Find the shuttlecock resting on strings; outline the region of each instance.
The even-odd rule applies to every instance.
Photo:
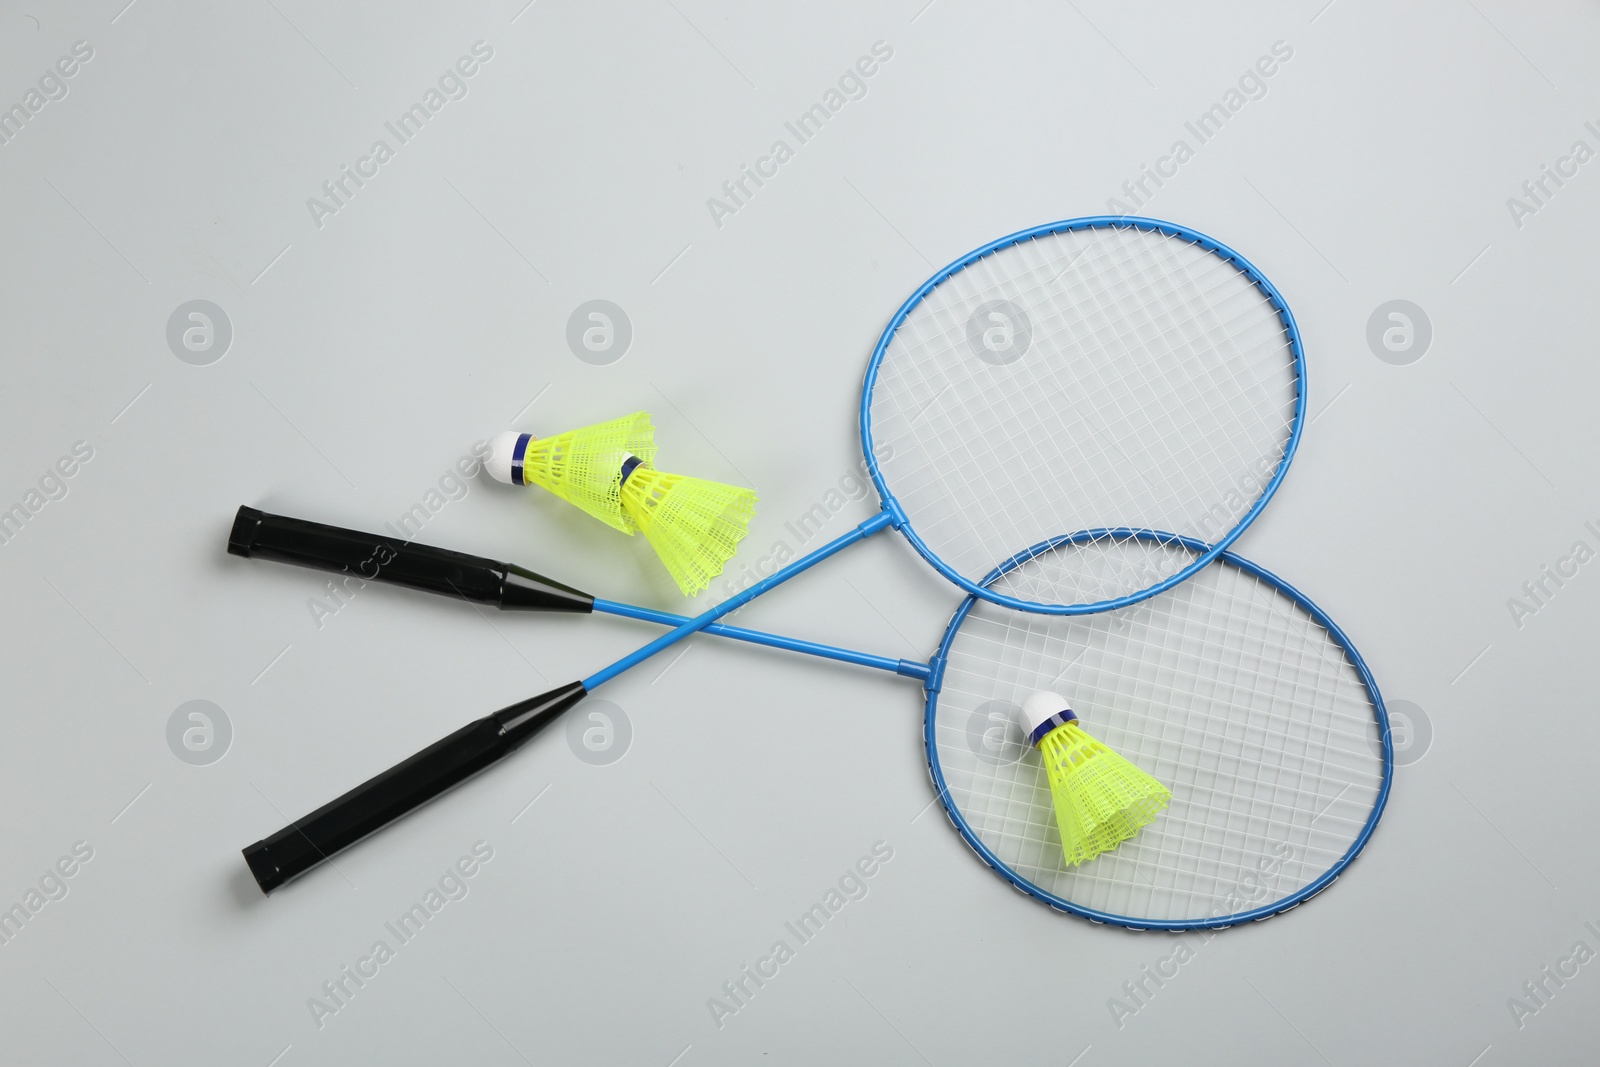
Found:
[[[756,494],[749,489],[658,471],[641,456],[627,457],[618,476],[623,517],[645,536],[686,597],[702,592],[734,555],[754,513]]]
[[[1064,857],[1069,866],[1078,865],[1131,839],[1166,807],[1171,795],[1166,786],[1083,731],[1064,697],[1050,692],[1037,692],[1023,703],[1020,716],[1023,731],[1042,757],[1048,778]]]
[[[493,437],[485,467],[493,479],[510,484],[539,486],[616,529],[631,535],[638,527],[625,516],[621,499],[620,471],[625,460],[634,455],[649,463],[656,451],[650,415],[643,411],[595,425],[545,438],[510,430]]]

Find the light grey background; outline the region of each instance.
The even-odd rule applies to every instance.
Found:
[[[63,1064],[974,1063],[1576,1063],[1593,1059],[1600,963],[1557,985],[1540,972],[1600,943],[1600,868],[1594,843],[1596,562],[1518,620],[1507,603],[1600,523],[1595,430],[1599,160],[1532,202],[1521,189],[1582,141],[1600,150],[1600,13],[1592,3],[1491,0],[988,5],[967,0],[759,5],[670,0],[426,4],[113,2],[2,7],[0,104],[17,103],[78,40],[94,55],[0,152],[1,508],[20,502],[79,440],[94,454],[1,550],[0,905],[18,902],[79,841],[94,855],[0,952],[1,1060]],[[1058,916],[1007,889],[931,809],[912,682],[699,640],[607,687],[632,728],[622,759],[586,762],[553,730],[515,760],[268,900],[251,885],[237,850],[470,718],[607,662],[650,634],[619,620],[481,616],[463,605],[371,586],[316,623],[322,576],[224,554],[237,504],[374,528],[421,502],[472,443],[510,425],[545,434],[645,407],[656,415],[663,466],[755,486],[761,509],[735,568],[756,562],[857,466],[856,389],[870,347],[893,309],[935,267],[1004,232],[1100,211],[1182,137],[1197,151],[1141,210],[1210,232],[1249,255],[1285,293],[1307,337],[1312,419],[1283,492],[1238,548],[1303,588],[1345,626],[1386,692],[1427,716],[1432,748],[1397,771],[1390,809],[1366,853],[1328,893],[1280,919],[1190,942],[1196,957],[1130,1015],[1108,1003],[1178,944]],[[958,598],[894,539],[879,538],[743,613],[741,621],[902,656],[927,656]],[[422,539],[532,564],[606,596],[684,606],[644,544],[480,478],[430,517]],[[894,850],[869,887],[720,1028],[707,1004],[879,840]],[[319,227],[306,205],[479,40],[494,54],[413,140]],[[707,203],[880,40],[894,52],[853,100],[720,227]],[[494,850],[468,887],[320,1026],[309,1003],[480,840]],[[623,307],[634,331],[623,359],[597,366],[567,349],[567,317],[591,299]],[[207,366],[180,360],[167,345],[168,316],[190,300],[212,301],[232,322],[230,350]],[[1397,366],[1368,347],[1368,318],[1392,299],[1415,303],[1433,327],[1425,356]],[[222,708],[233,734],[223,757],[201,766],[169,749],[169,718],[195,699]],[[1279,40],[1294,54],[1207,144],[1185,130]],[[832,537],[872,511],[852,501],[823,530]]]

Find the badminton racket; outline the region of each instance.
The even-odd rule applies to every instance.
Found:
[[[597,597],[517,565],[483,557],[281,515],[241,505],[229,535],[228,550],[233,555],[284,562],[341,574],[360,583],[373,582],[403,586],[487,605],[503,610],[607,614],[675,627],[691,620],[681,615]],[[927,665],[713,622],[704,632],[756,644],[884,670],[921,680],[928,676]]]
[[[1217,928],[1286,911],[1330,884],[1364,846],[1384,807],[1392,767],[1383,702],[1364,662],[1340,630],[1310,600],[1264,569],[1231,553],[1183,586],[1128,608],[1087,617],[1050,617],[1015,612],[969,597],[959,606],[929,663],[872,655],[735,627],[706,628],[711,633],[884,670],[921,680],[926,690],[924,736],[930,778],[951,822],[984,862],[1022,891],[1064,913],[1135,928]],[[1168,810],[1140,835],[1090,863],[1070,867],[1063,859],[1046,773],[1017,726],[1016,707],[1040,689],[1061,689],[1094,733],[1172,788]],[[989,579],[1016,592],[1064,567],[1076,575],[1148,568],[1150,553],[1201,552],[1206,547],[1145,532],[1107,531],[1053,540],[1006,561]],[[340,559],[371,558],[382,537],[242,509],[230,551],[328,569],[341,569]],[[511,565],[412,544],[382,579],[456,595],[493,588]],[[598,599],[515,567],[521,580],[562,589],[554,611],[592,603],[592,610],[673,626],[678,616]],[[532,608],[532,597],[494,594],[468,598],[507,608]],[[418,580],[449,569],[449,583]]]
[[[485,716],[245,851],[264,890],[292,877],[508,755],[595,688],[836,553],[884,529],[897,528],[935,569],[973,596],[1028,611],[1069,617],[1136,603],[1175,585],[1215,558],[1265,506],[1292,458],[1304,415],[1303,356],[1293,318],[1272,285],[1237,253],[1189,229],[1151,220],[1101,217],[1051,224],[1004,237],[963,257],[922,285],[891,319],[867,367],[860,406],[861,439],[883,510],[851,531],[590,676]],[[1199,530],[1203,551],[1151,553],[1145,568],[1102,571],[1086,582],[1058,567],[1016,589],[994,590],[981,582],[1019,544],[1036,544],[1065,528],[1099,536],[1114,522],[1172,530],[1171,539]]]
[[[961,837],[1001,876],[1040,902],[1090,920],[1144,929],[1219,928],[1282,913],[1328,887],[1365,846],[1385,807],[1394,766],[1387,713],[1370,671],[1343,631],[1309,598],[1262,567],[1229,552],[1181,586],[1130,607],[1093,616],[1063,617],[1004,611],[970,596],[955,613],[931,665],[923,725],[926,754],[934,788]],[[1077,714],[1099,739],[1171,789],[1167,810],[1136,837],[1089,863],[1069,867],[1055,832],[1049,783],[1015,721],[1016,706],[1041,689],[1068,694]],[[998,567],[992,584],[1016,594],[1091,570],[1143,572],[1151,554],[1203,554],[1206,545],[1143,531],[1119,531],[1108,537],[1077,535],[1050,541]]]

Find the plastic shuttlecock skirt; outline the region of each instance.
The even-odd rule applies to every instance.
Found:
[[[521,484],[538,485],[612,527],[630,535],[640,526],[624,514],[619,474],[630,454],[648,463],[656,453],[650,415],[641,411],[615,420],[545,438],[531,439],[521,459]]]
[[[1037,744],[1046,768],[1065,860],[1075,866],[1117,847],[1155,819],[1171,799],[1170,791],[1153,777],[1083,731],[1074,721],[1047,733]]]
[[[644,535],[686,597],[704,590],[734,555],[754,513],[756,494],[751,490],[695,478],[661,472],[638,463],[626,471],[621,483],[621,504],[624,517]]]

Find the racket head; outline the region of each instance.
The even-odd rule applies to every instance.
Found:
[[[954,261],[923,284],[896,313],[881,336],[865,374],[860,412],[863,452],[877,491],[905,537],[932,566],[971,595],[1016,609],[1049,614],[1088,614],[1131,604],[1181,583],[1217,557],[1252,523],[1276,491],[1297,449],[1305,417],[1305,362],[1300,333],[1288,306],[1272,283],[1242,255],[1209,237],[1174,223],[1129,216],[1096,216],[1046,224],[1000,238]],[[1015,596],[982,581],[1019,544],[1035,544],[1065,530],[1104,531],[1124,527],[1166,531],[1208,543],[1203,553],[1185,556],[1182,565],[1080,601],[1071,590],[1036,589],[1036,597]]]
[[[935,657],[925,705],[924,745],[931,780],[951,822],[981,859],[1015,888],[1058,910],[1097,922],[1139,929],[1215,929],[1270,917],[1297,906],[1331,884],[1363,849],[1384,811],[1392,779],[1393,753],[1383,699],[1362,657],[1335,623],[1305,595],[1255,563],[1225,552],[1215,564],[1179,588],[1119,612],[1068,618],[1003,610],[970,595],[956,611]],[[1015,724],[1013,708],[1036,689],[1064,693],[1088,731],[1172,789],[1169,809],[1135,838],[1075,869],[1064,864],[1045,773]],[[1041,544],[990,577],[998,584],[1023,585],[1059,552],[1122,553],[1136,567],[1143,552],[1186,551],[1197,558],[1208,546],[1161,532],[1122,530],[1113,538],[1072,535]],[[1059,565],[1079,569],[1083,562],[1065,558]]]

